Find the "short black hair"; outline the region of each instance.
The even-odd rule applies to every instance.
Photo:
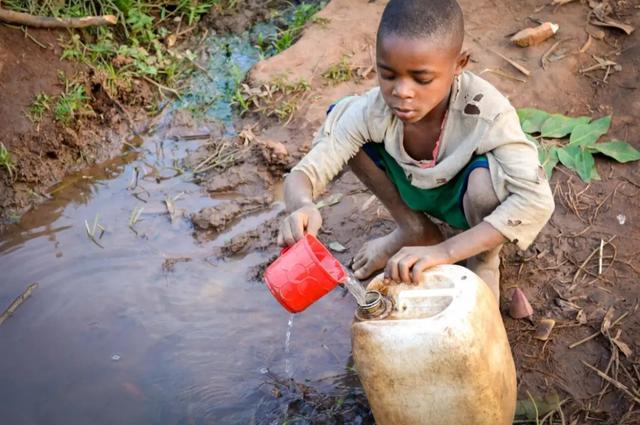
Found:
[[[377,34],[378,42],[383,37],[389,35],[395,35],[412,38],[429,38],[444,42],[451,43],[452,47],[461,48],[464,37],[464,22],[461,8],[456,0],[390,0],[383,12]]]

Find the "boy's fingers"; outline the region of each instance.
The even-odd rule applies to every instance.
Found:
[[[322,225],[322,218],[320,214],[316,211],[315,212],[309,215],[308,218],[307,232],[313,235],[313,236],[317,236],[318,233]]]
[[[396,256],[394,256],[390,259],[389,260],[386,267],[385,268],[385,277],[387,277],[395,281],[399,281],[398,267],[398,263],[399,259],[396,253]]]
[[[284,246],[284,240],[282,235],[282,231],[281,228],[278,232],[277,239],[277,245],[280,246]]]
[[[295,241],[292,234],[290,220],[286,219],[284,225],[282,229],[282,236],[286,245],[286,246],[290,246],[294,244],[296,242]]]
[[[410,273],[411,267],[418,261],[417,257],[410,255],[404,257],[399,261],[398,266],[398,271],[400,278],[402,282],[411,283],[411,271]]]
[[[422,272],[430,267],[430,263],[428,260],[424,259],[419,261],[415,264],[414,265],[412,269],[412,279],[413,283],[417,284],[421,281]]]
[[[292,237],[294,240],[294,242],[299,240],[304,237],[304,217],[300,214],[295,214],[290,217],[290,226]]]

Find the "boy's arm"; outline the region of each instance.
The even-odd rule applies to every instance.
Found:
[[[440,244],[429,247],[407,247],[400,250],[389,262],[386,273],[391,278],[417,282],[422,270],[441,264],[454,263],[481,253],[509,240],[523,250],[528,247],[550,218],[554,208],[553,194],[539,161],[537,147],[527,140],[521,129],[515,110],[506,113],[494,124],[493,131],[487,138],[488,144],[481,149],[479,153],[487,153],[494,187],[501,201],[500,205],[479,224]],[[491,141],[508,140],[512,142],[492,146]]]
[[[288,215],[281,224],[278,236],[278,244],[282,246],[288,246],[303,238],[304,234],[307,233],[316,236],[322,224],[322,218],[320,213],[313,201],[311,180],[302,172],[293,170],[285,180],[285,202]]]
[[[505,242],[506,238],[488,222],[482,222],[477,225],[439,244],[431,246],[418,246],[404,247],[399,251],[388,261],[385,271],[385,276],[397,281],[419,283],[422,271],[440,264],[453,264],[494,248]]]
[[[278,236],[278,245],[290,245],[301,239],[305,233],[316,235],[322,225],[322,219],[318,209],[314,206],[313,200],[357,152],[366,141],[371,139],[368,129],[367,115],[368,99],[365,95],[344,99],[336,104],[329,114],[314,141],[313,147],[292,170],[285,180],[285,202],[288,215],[281,224]]]

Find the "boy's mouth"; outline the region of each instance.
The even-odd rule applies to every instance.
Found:
[[[409,109],[401,108],[394,107],[392,108],[396,116],[401,119],[409,119],[415,115],[416,111],[412,109]]]

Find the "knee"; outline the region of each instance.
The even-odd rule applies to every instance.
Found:
[[[467,189],[463,197],[463,205],[465,216],[470,225],[473,226],[481,222],[487,215],[491,214],[500,203],[500,202],[493,188],[489,170],[485,168],[476,168],[470,174],[468,180]]]

